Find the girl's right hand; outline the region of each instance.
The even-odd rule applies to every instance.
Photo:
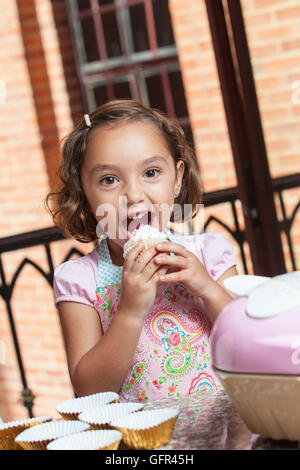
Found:
[[[154,257],[158,254],[155,245],[150,247],[144,253],[140,253],[144,248],[143,242],[133,247],[125,258],[123,266],[119,311],[125,311],[127,315],[144,319],[149,312],[155,300],[158,285],[160,281],[159,276],[167,272],[168,266],[157,265],[154,261]]]

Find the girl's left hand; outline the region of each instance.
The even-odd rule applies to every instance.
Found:
[[[155,246],[159,254],[154,257],[155,262],[160,265],[169,265],[169,268],[165,275],[160,277],[161,282],[180,282],[193,296],[200,296],[209,290],[214,286],[215,282],[208,273],[204,266],[196,256],[182,245],[165,241],[167,242],[162,242]],[[176,256],[168,255],[173,252]]]

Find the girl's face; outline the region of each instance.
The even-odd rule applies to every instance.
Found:
[[[174,190],[179,195],[184,169],[184,163],[181,159],[175,168],[174,161],[164,138],[154,124],[149,121],[118,123],[115,127],[107,126],[90,131],[88,142],[80,175],[83,189],[92,211],[97,221],[108,236],[108,244],[117,259],[122,260],[122,248],[133,231],[140,224],[149,224],[163,231],[169,222],[174,202]],[[141,219],[135,220],[130,217],[137,214],[146,214]]]

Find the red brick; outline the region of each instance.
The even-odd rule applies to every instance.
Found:
[[[299,59],[298,55],[293,56],[295,57],[287,57],[270,61],[271,62],[265,62],[263,66],[264,73],[265,72],[274,72],[278,74],[283,73],[280,71],[284,70],[287,72],[288,69],[294,69],[298,70],[299,68]]]
[[[293,35],[295,35],[295,30],[293,26],[294,25],[281,25],[281,24],[278,26],[273,28],[269,28],[265,30],[260,30],[255,32],[255,38],[257,43],[260,40],[264,41],[265,40],[276,40],[280,41],[283,37],[289,38]]]
[[[287,41],[282,43],[282,47],[283,51],[290,51],[295,49],[299,51],[300,49],[300,39],[294,39],[296,40]]]
[[[271,14],[269,13],[258,13],[260,14],[250,15],[251,14],[245,15],[244,19],[246,26],[249,30],[249,32],[254,30],[256,26],[263,26],[265,27],[271,20]]]
[[[254,7],[257,8],[270,8],[271,10],[274,8],[278,8],[278,5],[282,6],[282,0],[254,0]]]
[[[275,12],[275,14],[278,20],[281,21],[287,19],[294,19],[300,16],[300,7],[299,6],[290,8],[287,7],[281,10]]]

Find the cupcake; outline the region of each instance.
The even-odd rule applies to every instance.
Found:
[[[66,436],[70,434],[81,432],[89,429],[89,424],[78,421],[67,421],[62,419],[46,423],[39,424],[33,427],[22,432],[16,436],[15,441],[18,444],[25,450],[44,450],[51,441],[58,438]]]
[[[0,422],[0,450],[20,450],[23,448],[15,442],[15,437],[23,431],[30,427],[38,425],[41,423],[47,422],[52,420],[52,417],[46,416],[42,417],[39,417],[20,420],[16,421],[6,422]]]
[[[162,409],[139,411],[114,420],[111,422],[111,426],[123,434],[123,440],[126,446],[131,449],[152,449],[160,447],[170,441],[179,413],[179,408],[160,408]]]
[[[100,407],[113,402],[117,402],[119,398],[118,394],[114,392],[102,392],[86,396],[65,401],[61,403],[56,406],[56,411],[61,415],[63,419],[68,420],[72,420],[77,419],[79,414],[84,411],[89,409],[96,408]]]
[[[123,257],[125,258],[131,249],[138,243],[143,242],[145,247],[142,253],[151,246],[157,243],[169,240],[168,239],[168,236],[164,233],[149,225],[141,225],[138,229],[134,230],[129,240],[125,244],[123,248]]]
[[[119,403],[109,404],[102,407],[88,410],[83,412],[79,414],[78,419],[91,425],[91,429],[111,429],[110,423],[114,420],[129,414],[130,413],[143,409],[143,405],[140,403],[126,402],[124,403]]]
[[[122,434],[118,431],[114,430],[93,430],[89,431],[81,432],[57,439],[54,440],[47,445],[47,450],[117,450],[120,442],[122,438]]]

